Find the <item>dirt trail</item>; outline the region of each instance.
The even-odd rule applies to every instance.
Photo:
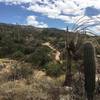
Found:
[[[46,46],[53,50],[55,53],[54,52],[55,58],[54,56],[55,60],[56,61],[62,63],[61,58],[60,59],[61,54],[60,51],[59,51],[52,46],[49,42],[45,42],[47,43],[43,43],[42,45]]]

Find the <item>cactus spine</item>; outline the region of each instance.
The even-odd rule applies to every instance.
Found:
[[[95,100],[92,98],[94,98],[95,84],[95,73],[96,67],[95,56],[95,52],[94,48],[92,44],[88,42],[89,43],[85,43],[84,45],[83,54],[84,54],[83,58],[84,64],[84,68],[85,82],[85,89],[87,96],[88,100]]]

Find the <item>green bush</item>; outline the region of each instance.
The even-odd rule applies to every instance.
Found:
[[[97,47],[96,50],[96,54],[100,55],[100,47]]]
[[[46,74],[51,76],[56,77],[60,76],[62,72],[61,67],[61,65],[60,64],[56,64],[56,63],[51,62],[47,64],[46,67]]]
[[[24,57],[24,56],[23,52],[19,51],[16,51],[16,52],[12,54],[12,58],[18,59]]]
[[[37,47],[39,48],[35,48],[37,49],[25,59],[27,60],[25,61],[33,63],[36,67],[37,66],[41,67],[42,65],[42,69],[44,65],[45,66],[51,59],[49,55],[48,55],[50,51],[51,50],[45,47]]]
[[[78,68],[78,63],[77,63],[74,61],[72,61],[72,65],[71,69],[73,74],[77,72]],[[62,66],[61,69],[64,74],[65,74],[66,70],[66,60],[63,60]]]

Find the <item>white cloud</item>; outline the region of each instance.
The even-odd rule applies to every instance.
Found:
[[[19,4],[23,4],[24,2],[24,4],[28,3],[29,5],[30,6],[26,7],[26,9],[31,10],[31,11],[40,13],[49,17],[50,18],[58,18],[62,16],[58,16],[62,14],[62,13],[67,16],[69,15],[67,14],[71,15],[70,14],[78,16],[80,16],[84,15],[85,9],[87,7],[94,7],[98,9],[99,7],[100,9],[100,0],[86,0],[88,1],[82,0],[0,0],[0,2],[4,2],[10,4],[17,4],[15,5]],[[63,20],[62,18],[59,19]]]
[[[41,13],[43,15],[48,17],[49,18],[54,19],[58,19],[68,23],[76,22],[77,20],[78,19],[82,17],[80,16],[84,16],[85,12],[85,8],[89,7],[93,7],[97,9],[100,9],[100,0],[0,0],[0,2],[4,2],[10,4],[21,4],[25,3],[24,4],[28,3],[27,7],[26,7],[23,5],[21,5],[23,8],[31,11]],[[47,24],[46,24],[42,22],[38,22],[36,19],[36,17],[32,16],[28,16],[27,21],[28,24],[34,25],[38,27],[47,27]],[[82,20],[79,21],[81,22],[85,22],[87,19],[87,21],[90,20],[94,20],[92,19],[89,17],[85,16]],[[96,21],[98,20],[97,17],[100,17],[100,15],[97,16],[91,17],[96,19],[95,20]],[[93,22],[92,22],[90,23],[95,23]],[[88,23],[86,24],[91,24],[89,23]]]
[[[91,32],[95,34],[100,35],[100,26],[98,25],[94,26],[96,27],[91,27],[87,28],[89,29],[89,32]]]
[[[67,22],[71,23],[72,21],[72,17],[71,17],[64,15],[60,15],[55,18],[58,19],[59,19],[63,21],[69,23]]]
[[[58,16],[61,12],[58,8],[51,4],[45,5],[33,4],[26,9],[36,12],[42,13],[44,15],[48,16],[50,18],[56,18],[56,16]]]
[[[17,4],[26,3],[31,3],[42,2],[42,0],[0,0],[0,2],[10,3],[15,4],[13,3]]]
[[[0,0],[0,2],[4,2],[8,4],[17,4],[15,5],[25,3],[30,3],[34,0]]]
[[[40,3],[45,6],[46,6],[47,3],[48,7],[55,5],[56,5],[57,8],[59,8],[59,10],[64,10],[62,11],[67,10],[69,12],[75,10],[77,11],[83,9],[81,8],[91,7],[89,6],[94,6],[96,8],[100,8],[100,0],[86,0],[88,1],[82,0],[0,0],[0,2],[10,3],[14,4],[12,3],[18,4],[25,3],[29,3],[34,6],[34,4],[36,4]],[[76,13],[75,11],[74,13]]]
[[[100,26],[96,26],[96,28],[99,32],[100,30]]]
[[[47,16],[48,17],[53,19],[57,19],[62,20],[68,23],[71,23],[75,21],[75,17],[77,19],[79,18],[77,17],[84,16],[85,12],[85,8],[88,7],[92,7],[92,6],[98,9],[100,6],[100,0],[96,1],[97,0],[86,0],[88,1],[82,0],[50,0],[54,2],[53,3],[48,0],[45,0],[41,2],[41,5],[40,5],[37,3],[32,4],[27,8],[25,9],[31,10],[31,11],[40,13]],[[73,15],[75,16],[70,16]]]
[[[36,18],[36,16],[28,16],[26,20],[27,20],[27,25],[30,25],[41,28],[47,28],[49,26],[43,22],[38,22]]]
[[[100,26],[98,25],[97,25],[92,29],[96,31],[95,32],[99,33],[100,35]]]

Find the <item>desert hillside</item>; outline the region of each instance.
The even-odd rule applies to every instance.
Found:
[[[68,36],[67,43],[65,43],[66,39],[65,37],[66,33],[65,31],[53,28],[37,28],[32,26],[18,25],[7,24],[1,23],[0,26],[0,100],[84,100],[85,96],[84,83],[84,79],[83,68],[84,67],[80,66],[83,61],[83,53],[81,49],[80,49],[86,41],[91,41],[94,46],[95,50],[96,66],[96,89],[95,96],[96,100],[100,100],[100,89],[100,82],[100,36],[92,36],[80,33],[78,38],[76,47],[74,48],[73,42],[77,42],[73,41],[75,37],[74,38],[75,33],[73,32],[69,32],[67,33],[69,37]],[[63,86],[64,80],[65,82],[66,68],[66,57],[68,57],[68,55],[66,52],[66,48],[65,44],[66,44],[69,43],[69,47],[66,47],[71,50],[71,54],[72,58],[71,58],[72,84],[71,86]],[[71,43],[68,42],[71,41]]]

